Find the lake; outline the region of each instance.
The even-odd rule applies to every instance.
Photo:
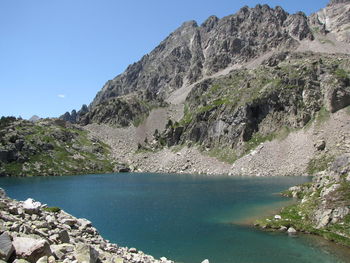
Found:
[[[215,177],[192,175],[131,174],[109,174],[105,175],[94,175],[54,177],[8,178],[0,178],[0,187],[4,188],[9,196],[18,200],[24,200],[29,197],[52,206],[58,206],[77,217],[88,218],[105,238],[122,246],[135,247],[158,258],[164,256],[177,262],[198,263],[207,258],[212,263],[225,263],[300,262],[298,263],[346,262],[344,254],[335,253],[343,250],[335,245],[310,236],[302,235],[291,237],[284,233],[275,233],[260,231],[247,224],[251,219],[287,204],[291,199],[281,197],[278,193],[294,185],[310,181],[310,177],[273,177],[268,178],[252,177]]]

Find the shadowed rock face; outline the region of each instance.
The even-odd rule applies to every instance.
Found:
[[[214,16],[209,17],[202,25],[198,26],[194,20],[185,23],[171,34],[150,53],[146,55],[139,61],[129,66],[124,73],[107,82],[91,104],[92,108],[110,98],[145,89],[159,97],[166,98],[170,92],[179,88],[185,83],[190,84],[198,80],[202,77],[214,73],[231,65],[248,61],[272,49],[279,47],[291,48],[298,44],[297,40],[314,38],[307,24],[307,18],[302,12],[291,16],[280,7],[272,8],[266,5],[258,5],[254,8],[244,7],[237,13],[220,19]]]

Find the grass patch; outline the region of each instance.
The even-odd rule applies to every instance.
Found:
[[[228,147],[214,147],[208,151],[208,155],[212,157],[216,158],[221,161],[231,164],[233,164],[238,158],[238,157],[235,150]]]
[[[334,73],[335,73],[336,77],[338,77],[340,79],[345,79],[349,78],[349,73],[343,69],[341,68],[337,68]]]
[[[248,153],[254,149],[262,143],[266,142],[267,141],[272,141],[275,137],[276,135],[273,133],[266,135],[261,135],[261,134],[257,132],[258,133],[254,133],[252,137],[249,141],[245,142],[245,153]]]
[[[306,170],[309,175],[313,175],[317,173],[325,170],[328,168],[329,164],[333,162],[334,160],[334,156],[330,156],[326,154],[323,154],[323,155],[316,157],[310,160],[307,166],[307,168]]]
[[[61,211],[62,210],[58,207],[46,207],[42,209],[47,212],[57,213]]]

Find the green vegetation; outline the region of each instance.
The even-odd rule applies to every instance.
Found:
[[[340,79],[345,79],[349,78],[349,74],[350,76],[349,72],[348,72],[341,68],[337,68],[334,73],[335,73],[336,76]]]
[[[329,166],[330,163],[334,161],[334,156],[330,156],[326,154],[322,154],[322,155],[316,157],[310,160],[307,166],[307,168],[306,170],[309,175],[313,175],[319,172],[326,170]]]
[[[209,155],[209,156],[217,158],[217,159],[227,163],[233,164],[238,158],[238,157],[235,150],[231,148],[227,147],[215,147],[211,149],[206,153]]]
[[[245,143],[245,153],[248,153],[254,149],[262,143],[268,141],[272,141],[275,137],[276,136],[275,133],[272,133],[264,136],[257,132],[258,133],[254,133],[251,139]]]
[[[334,223],[330,222],[325,227],[317,228],[317,223],[315,223],[315,212],[318,211],[324,202],[330,202],[327,207],[342,207],[350,205],[350,183],[343,178],[341,179],[341,187],[332,193],[332,199],[327,201],[325,198],[320,195],[321,191],[327,187],[331,187],[333,183],[320,187],[315,192],[314,187],[318,186],[311,182],[298,186],[299,190],[294,192],[299,200],[303,198],[303,202],[299,202],[290,206],[283,208],[280,212],[281,219],[276,219],[273,217],[257,220],[256,224],[261,227],[267,229],[278,230],[282,227],[294,227],[297,231],[309,233],[321,236],[329,240],[348,246],[350,246],[350,214],[347,215],[342,219]],[[293,193],[289,190],[282,192],[283,195],[291,197]],[[326,178],[330,179],[327,175]]]
[[[56,213],[60,212],[62,210],[58,207],[46,207],[42,209],[44,210],[44,211]]]
[[[184,117],[182,118],[178,124],[180,126],[184,126],[184,127],[188,125],[188,124],[192,122],[193,116],[187,104],[185,104],[184,109]]]
[[[1,129],[7,126],[13,122],[16,121],[16,118],[11,116],[10,117],[6,117],[2,116],[0,119],[0,129]]]
[[[0,161],[0,174],[15,176],[29,176],[68,175],[88,173],[108,173],[113,171],[114,165],[109,157],[110,153],[110,148],[105,144],[91,137],[88,132],[72,126],[67,126],[54,120],[45,120],[34,124],[30,122],[22,120],[17,120],[0,130],[0,132],[10,129],[0,142],[0,146],[16,158]],[[15,147],[20,141],[21,147]]]

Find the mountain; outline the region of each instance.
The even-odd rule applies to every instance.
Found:
[[[40,116],[34,115],[29,119],[29,121],[34,122],[36,122],[40,120],[42,118],[38,117]]]
[[[280,216],[258,224],[266,228],[283,229],[293,228],[298,231],[311,232],[350,246],[350,197],[350,159],[348,155],[350,149],[350,0],[332,0],[326,7],[307,17],[302,11],[291,15],[279,7],[272,8],[267,5],[258,5],[253,8],[245,6],[236,13],[220,19],[213,15],[200,25],[193,21],[186,22],[172,33],[153,50],[139,61],[129,66],[124,72],[106,83],[89,106],[83,106],[81,110],[63,114],[61,119],[74,123],[73,127],[83,130],[90,137],[97,138],[110,147],[108,157],[116,163],[125,163],[135,172],[196,173],[263,176],[314,175],[313,183],[290,189],[287,194],[302,199],[299,203],[282,211]]]

